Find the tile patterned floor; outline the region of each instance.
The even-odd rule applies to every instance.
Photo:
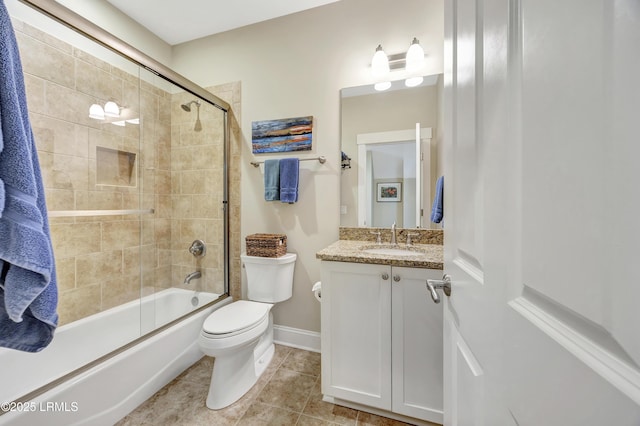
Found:
[[[408,425],[402,422],[339,406],[322,401],[320,382],[320,354],[292,348],[276,345],[275,355],[270,365],[254,387],[238,401],[225,409],[214,411],[207,408],[205,404],[213,363],[213,358],[205,357],[166,386],[118,423],[117,426],[142,425],[204,425],[227,426],[280,425],[284,426],[297,425],[311,426],[322,425],[391,426]]]

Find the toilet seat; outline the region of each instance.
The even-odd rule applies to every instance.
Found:
[[[267,321],[272,304],[242,300],[238,300],[215,311],[207,317],[203,325],[202,330],[206,337],[213,339],[230,337],[250,330]]]

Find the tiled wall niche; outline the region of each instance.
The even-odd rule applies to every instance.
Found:
[[[25,23],[13,20],[23,65],[30,117],[37,145],[49,211],[153,209],[154,213],[136,216],[51,217],[50,223],[58,276],[60,324],[65,324],[168,287],[182,287],[184,275],[195,267],[203,269],[203,279],[191,282],[190,289],[223,293],[222,238],[222,171],[223,113],[216,108],[205,104],[199,111],[203,131],[194,132],[195,113],[186,113],[179,106],[188,95],[178,93],[150,74],[142,78],[99,59]],[[140,124],[127,124],[124,128],[88,118],[89,105],[113,99],[140,117]],[[132,167],[105,183],[97,165],[104,153],[117,153],[111,167]],[[208,88],[239,110],[239,83]],[[209,249],[205,259],[197,262],[188,252],[189,242],[197,238],[205,240]],[[230,232],[233,251],[239,256],[239,214],[232,215]],[[230,192],[238,197],[230,201],[232,210],[239,212],[239,176],[232,176]],[[239,262],[234,262],[232,269],[232,294],[240,292]],[[235,119],[231,130],[236,146],[239,133]],[[231,163],[240,161],[237,148],[232,148]]]
[[[96,185],[135,187],[137,184],[137,173],[136,154],[134,153],[97,146],[96,149]]]

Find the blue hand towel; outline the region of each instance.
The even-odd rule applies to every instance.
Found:
[[[49,231],[44,191],[35,143],[28,115],[22,68],[14,31],[4,2],[0,0],[0,91],[0,322],[0,346],[31,352],[40,351],[51,342],[58,321],[57,308],[57,293],[55,265]]]
[[[264,196],[266,201],[274,201],[280,199],[280,165],[279,167],[280,160],[274,159],[264,161]]]
[[[280,160],[280,202],[292,204],[298,200],[299,163],[299,158],[288,158]]]
[[[432,210],[430,218],[432,222],[436,223],[440,223],[442,221],[443,217],[443,175],[437,180],[436,187],[436,191],[432,207]]]

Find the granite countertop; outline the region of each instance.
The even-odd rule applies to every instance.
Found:
[[[356,263],[375,264],[432,269],[443,269],[443,246],[432,244],[415,244],[409,247],[411,250],[416,251],[416,255],[406,256],[370,254],[362,251],[362,247],[377,247],[377,245],[370,241],[354,240],[339,240],[316,253],[316,258],[327,261],[351,262]],[[388,244],[381,244],[380,248],[389,247],[393,247]],[[405,244],[398,244],[398,248],[406,249]]]

